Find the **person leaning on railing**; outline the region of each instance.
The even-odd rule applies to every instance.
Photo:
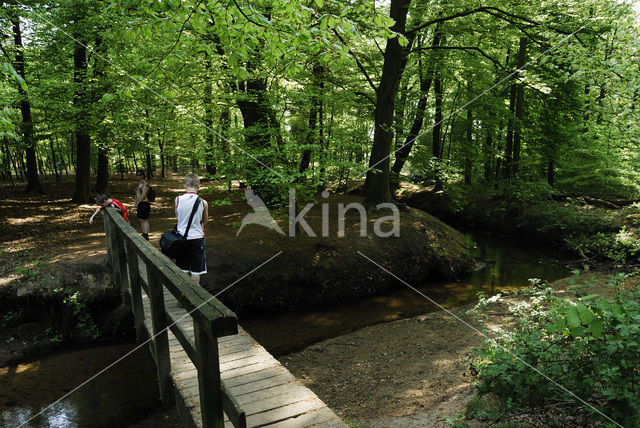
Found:
[[[105,208],[109,206],[113,207],[117,211],[118,211],[125,221],[129,224],[129,219],[127,215],[127,208],[118,200],[114,198],[109,198],[104,194],[100,194],[96,196],[96,202],[99,206],[90,218],[88,223],[93,224],[94,217],[101,211]]]

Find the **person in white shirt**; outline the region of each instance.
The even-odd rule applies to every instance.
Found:
[[[185,272],[190,274],[193,281],[199,284],[200,279],[200,275],[207,273],[206,264],[206,257],[205,236],[204,229],[208,220],[208,204],[204,199],[200,198],[198,202],[199,205],[196,210],[186,238],[187,242],[186,249],[176,260],[176,265]],[[185,185],[186,193],[177,197],[175,201],[175,209],[177,220],[177,231],[184,237],[194,205],[198,199],[197,193],[199,189],[200,180],[196,174],[190,173],[185,176]]]

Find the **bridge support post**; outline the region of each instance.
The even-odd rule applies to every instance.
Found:
[[[118,270],[118,259],[116,243],[117,236],[116,227],[111,218],[107,215],[103,215],[104,219],[105,233],[107,244],[107,251],[113,274],[113,280],[116,287],[118,286],[119,279]]]
[[[141,284],[137,251],[134,243],[130,239],[127,242],[127,252],[129,280],[131,295],[131,305],[134,316],[136,331],[136,337],[139,342],[141,342],[146,339],[147,335],[146,328],[144,324],[144,308],[142,299]]]
[[[118,273],[122,299],[125,307],[131,309],[131,297],[129,288],[129,284],[127,272],[127,253],[125,250],[125,240],[117,230],[113,230],[116,237],[115,242],[117,253]]]
[[[170,376],[170,361],[167,322],[162,282],[154,270],[147,265],[147,273],[151,316],[153,331],[153,348],[155,356],[161,399],[165,404],[169,404],[173,402],[174,398]]]
[[[111,234],[112,230],[111,225],[111,220],[109,216],[105,213],[103,216],[104,228],[107,247],[107,257],[108,263],[110,263],[113,269],[113,252],[111,238]]]
[[[195,344],[198,361],[197,368],[203,426],[203,428],[224,428],[224,421],[222,401],[222,395],[217,337],[213,335],[209,328],[204,328],[202,320],[194,317],[194,324]]]

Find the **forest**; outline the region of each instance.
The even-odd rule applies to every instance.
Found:
[[[88,227],[97,194],[117,195],[132,211],[133,176],[142,169],[159,195],[151,213],[152,245],[175,223],[174,198],[186,173],[199,174],[215,227],[207,237],[208,252],[216,254],[202,287],[215,294],[281,249],[280,271],[268,270],[219,298],[237,314],[251,334],[306,382],[350,426],[369,426],[372,409],[385,408],[379,417],[419,414],[454,396],[450,389],[429,403],[400,405],[380,395],[360,404],[371,384],[344,396],[329,387],[334,375],[306,376],[316,358],[335,358],[326,365],[334,368],[339,346],[320,341],[350,337],[361,360],[354,372],[373,362],[357,335],[373,325],[421,319],[428,331],[411,330],[413,343],[439,330],[456,336],[449,381],[474,389],[461,405],[453,398],[445,423],[460,428],[472,420],[491,426],[639,426],[640,298],[640,6],[630,0],[383,0],[141,0],[8,0],[0,6],[0,245],[0,339],[10,340],[21,325],[37,322],[36,340],[55,350],[104,338],[132,339],[132,331],[113,321],[113,295],[89,289],[109,276],[109,268],[89,257],[105,252],[103,226]],[[326,234],[318,207],[309,211],[310,224],[324,236],[280,237],[249,226],[240,237],[245,187],[253,190],[272,212],[274,224],[298,213],[285,207],[294,188],[299,202],[362,203],[367,215],[380,216],[379,204],[391,203],[399,208],[399,240],[356,238],[357,223],[350,218],[345,240]],[[528,265],[522,285],[510,277],[497,288],[459,286],[466,276],[501,263],[487,256],[479,232],[517,240],[509,251],[533,262],[536,245],[548,245],[543,263],[553,258],[568,269],[543,279]],[[417,294],[434,292],[440,309],[451,308],[485,338],[460,334],[421,306],[356,321],[342,318],[343,305],[385,294],[399,287],[430,283]],[[288,313],[330,309],[342,328],[313,325],[289,343],[272,330],[308,322],[302,314],[294,323],[283,316],[278,328],[265,313]],[[11,357],[0,351],[0,381],[3,367],[43,353],[36,345]],[[422,377],[423,369],[406,360],[397,378]],[[60,307],[64,323],[43,314],[51,301]],[[452,298],[447,289],[435,277],[459,284]],[[391,344],[400,337],[387,331],[379,333]],[[405,353],[422,359],[422,348],[408,348]],[[370,274],[372,263],[388,273]],[[378,393],[399,394],[384,384]],[[27,300],[24,287],[39,297]],[[490,333],[490,323],[504,325]]]
[[[6,182],[26,182],[27,191],[42,192],[42,178],[75,175],[74,202],[88,202],[93,191],[103,193],[111,178],[142,167],[163,177],[170,171],[201,170],[213,179],[241,179],[260,188],[267,199],[275,199],[288,186],[349,188],[349,183],[365,178],[364,193],[369,202],[390,201],[400,176],[445,188],[458,183],[496,188],[515,181],[543,183],[560,191],[624,196],[637,193],[637,129],[635,117],[638,94],[637,24],[631,4],[619,2],[497,2],[490,7],[471,2],[332,2],[318,0],[308,3],[290,1],[225,5],[212,2],[113,2],[6,3],[2,9],[3,50],[1,178]]]

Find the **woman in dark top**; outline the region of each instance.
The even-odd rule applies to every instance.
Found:
[[[148,200],[148,196],[149,186],[146,180],[146,175],[144,170],[138,170],[136,174],[138,182],[136,189],[136,197],[135,202],[137,210],[137,216],[140,222],[143,237],[148,241],[149,239],[149,223],[150,203]]]

